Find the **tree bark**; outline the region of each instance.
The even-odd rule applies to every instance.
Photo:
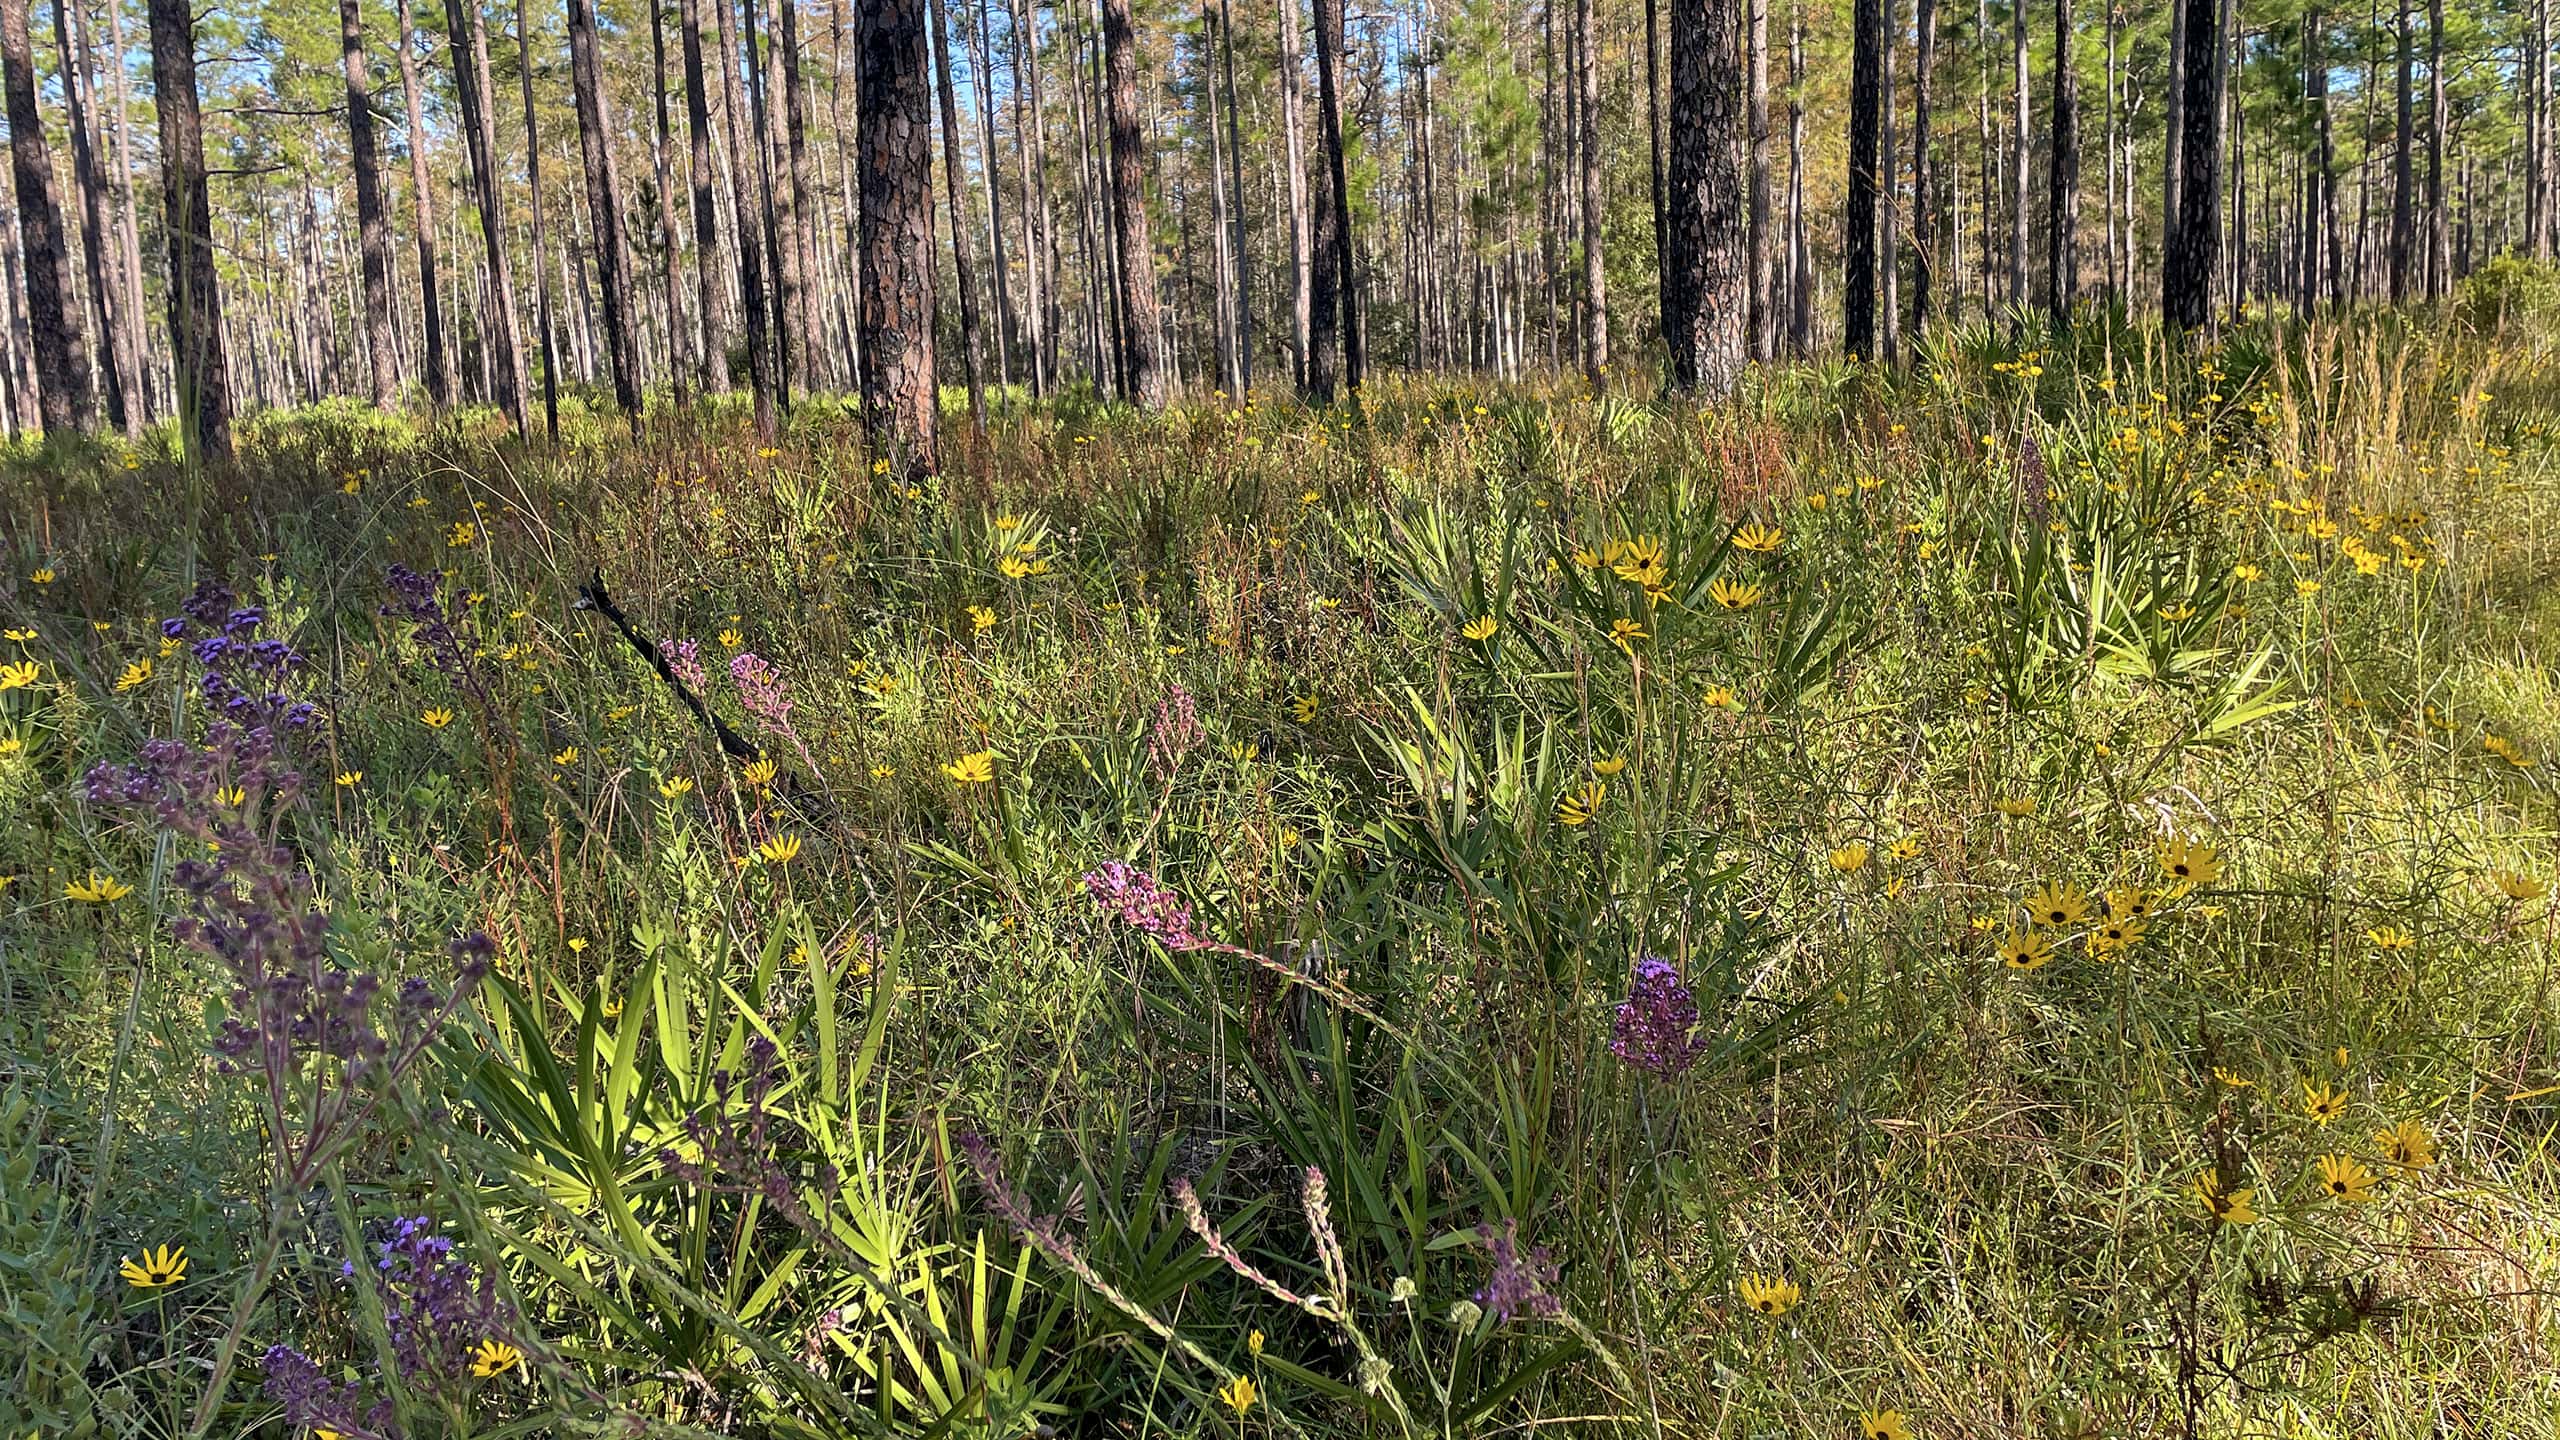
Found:
[[[1876,358],[1877,233],[1879,222],[1878,172],[1882,103],[1882,52],[1885,41],[1882,0],[1854,0],[1852,26],[1852,66],[1848,146],[1846,268],[1844,295],[1844,346],[1850,357]]]
[[[1814,283],[1805,210],[1805,111],[1802,86],[1804,69],[1802,0],[1791,3],[1788,77],[1790,270],[1792,277],[1788,296],[1790,350],[1800,357],[1812,350]]]
[[[2011,170],[2010,292],[2013,334],[2023,326],[2029,303],[2030,166],[2032,157],[2028,12],[2027,0],[2012,0],[2013,84],[2013,118]]]
[[[700,7],[704,0],[680,0],[680,26],[689,135],[689,175],[694,226],[702,349],[702,384],[713,395],[725,393],[733,386],[728,361],[729,346],[727,276],[720,255],[714,138],[709,108]]]
[[[93,323],[99,336],[99,374],[108,421],[130,437],[138,437],[142,427],[135,371],[139,356],[124,343],[125,328],[120,314],[122,287],[113,280],[110,250],[114,242],[107,211],[106,191],[97,160],[93,124],[93,98],[86,64],[85,23],[74,0],[55,0],[54,20],[62,83],[67,102],[68,136],[72,152],[74,185],[80,197],[82,255]],[[75,55],[74,31],[82,37]]]
[[[400,40],[399,66],[402,80],[414,202],[422,312],[421,323],[428,395],[432,406],[439,413],[453,404],[453,374],[445,343],[438,265],[435,210],[427,156],[421,80],[415,54],[414,23],[409,0],[396,0]]]
[[[1771,234],[1772,208],[1768,84],[1769,0],[1745,0],[1747,13],[1745,49],[1748,218],[1745,249],[1749,264],[1750,290],[1748,347],[1751,358],[1766,361],[1774,357],[1777,309],[1774,286]]]
[[[1594,53],[1597,42],[1593,0],[1576,0],[1577,47],[1581,129],[1580,168],[1585,312],[1583,362],[1586,380],[1596,392],[1604,388],[1609,355],[1605,260],[1605,221],[1600,153],[1598,65]]]
[[[2077,248],[2079,161],[2077,78],[2072,54],[2074,22],[2072,0],[2054,0],[2055,52],[2048,185],[2048,267],[2046,308],[2055,331],[2067,331],[2077,290],[2078,266]]]
[[[496,169],[496,147],[486,29],[478,4],[446,0],[449,43],[483,239],[489,293],[475,318],[489,364],[492,395],[521,435],[528,429],[525,402],[527,378],[504,229],[504,212]],[[187,0],[154,0],[183,5]]]
[[[521,101],[526,139],[527,190],[531,225],[529,258],[537,292],[537,323],[540,331],[544,406],[548,439],[558,441],[558,343],[551,276],[546,264],[550,251],[540,163],[541,145],[536,120],[529,38],[528,0],[516,0],[516,27]]]
[[[1710,401],[1732,394],[1745,364],[1748,309],[1747,226],[1742,153],[1746,83],[1741,62],[1742,0],[1670,0],[1669,168],[1666,223],[1671,245],[1662,260],[1662,305],[1673,387]]]
[[[1935,170],[1931,154],[1931,112],[1935,61],[1937,0],[1916,0],[1916,49],[1913,82],[1912,190],[1910,228],[1913,239],[1909,340],[1915,350],[1930,321],[1936,260]]]
[[[772,436],[775,424],[775,369],[772,351],[765,272],[767,215],[758,181],[762,173],[761,148],[741,118],[742,101],[738,92],[743,74],[735,0],[707,0],[714,6],[722,72],[723,118],[732,187],[732,212],[737,240],[739,286],[743,304],[744,331],[756,430],[760,436]]]
[[[861,392],[867,422],[902,470],[932,474],[937,469],[934,310],[931,63],[925,0],[867,0],[858,8],[856,149],[860,198],[860,270]]]
[[[39,382],[39,396],[44,428],[51,435],[87,429],[94,422],[96,401],[81,323],[70,298],[61,211],[55,195],[53,165],[43,129],[32,57],[27,0],[0,0],[0,84],[4,82],[29,324]],[[155,27],[161,2],[154,0]]]
[[[189,0],[149,0],[149,20],[166,232],[169,247],[168,306],[181,434],[188,459],[202,464],[226,464],[232,456],[231,409],[220,294],[212,238],[195,70],[193,13]]]
[[[2443,0],[2429,0],[2429,81],[2430,103],[2427,192],[2429,250],[2426,292],[2430,298],[2441,298],[2451,290],[2451,223],[2445,179],[2445,150],[2450,120],[2445,74],[2445,10]]]
[[[1252,385],[1252,338],[1250,256],[1246,230],[1238,96],[1236,85],[1232,0],[1219,0],[1219,24],[1227,106],[1229,183],[1236,314],[1237,401],[1241,402],[1249,393]]]
[[[1293,381],[1312,394],[1314,290],[1312,248],[1314,228],[1306,173],[1303,98],[1302,16],[1299,0],[1276,0],[1281,112],[1284,144],[1283,171],[1287,195],[1289,239],[1292,269]]]
[[[637,434],[642,406],[637,335],[633,321],[630,253],[623,213],[618,169],[612,147],[613,118],[601,71],[594,0],[566,0],[575,97],[606,343],[617,401]]]
[[[2220,230],[2222,70],[2219,61],[2223,30],[2220,0],[2185,0],[2181,68],[2185,86],[2180,105],[2184,126],[2179,148],[2184,171],[2179,180],[2180,207],[2163,263],[2163,310],[2167,324],[2177,331],[2201,331],[2210,321],[2212,292],[2220,256]]]
[[[973,260],[968,234],[962,159],[942,0],[922,0],[928,10],[934,66],[938,84],[950,233],[952,238],[967,390],[973,437],[983,441],[986,428],[982,338]]]
[[[816,298],[821,271],[816,250],[803,69],[796,0],[778,0],[785,175],[778,180],[788,200],[784,240],[798,276],[783,318],[783,329],[798,360],[801,386],[805,392],[817,388],[821,349],[816,318],[822,311]]]
[[[1344,382],[1355,398],[1364,380],[1365,362],[1350,213],[1341,73],[1345,48],[1343,0],[1313,0],[1318,85],[1318,124],[1328,172],[1327,183],[1317,186],[1322,204],[1315,239],[1321,250],[1316,260],[1316,288],[1313,318],[1321,351],[1327,349],[1320,337],[1336,324]],[[1329,361],[1320,378],[1311,362],[1309,388],[1320,401],[1330,403],[1334,390]]]
[[[2405,303],[2408,295],[2414,234],[2414,201],[2413,46],[2411,0],[2395,0],[2396,82],[2396,132],[2393,167],[2393,205],[2388,255],[2389,298],[2394,305]]]
[[[678,262],[678,223],[672,191],[670,156],[673,143],[670,109],[667,99],[668,80],[663,0],[645,0],[649,7],[653,69],[651,90],[655,125],[652,152],[653,179],[658,201],[662,266],[661,274],[668,345],[668,372],[674,404],[680,409],[688,407],[694,367],[683,312]]]
[[[342,57],[346,84],[349,145],[357,203],[364,314],[361,319],[371,399],[378,408],[392,404],[398,384],[393,349],[390,262],[390,229],[382,192],[361,12],[358,0],[339,0]]]
[[[1160,409],[1166,399],[1156,275],[1145,189],[1144,158],[1137,99],[1136,43],[1128,0],[1101,0],[1106,85],[1104,95],[1113,242],[1125,348],[1124,363],[1128,396],[1144,410]]]

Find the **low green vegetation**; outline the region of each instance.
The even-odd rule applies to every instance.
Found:
[[[1541,391],[1382,381],[1355,414],[1220,397],[1156,415],[1015,398],[932,479],[875,464],[845,406],[807,400],[768,444],[738,411],[651,414],[640,437],[572,403],[559,447],[518,447],[477,413],[427,426],[334,406],[255,421],[236,471],[190,475],[157,450],[59,448],[10,458],[1,705],[0,1429],[53,1436],[863,1435],[2546,1436],[2552,1423],[2560,1069],[2551,1058],[2560,385],[2523,276],[2449,321],[2242,326],[2201,358],[2095,322],[2060,341],[1947,333],[1912,371],[1792,368],[1714,411]]]

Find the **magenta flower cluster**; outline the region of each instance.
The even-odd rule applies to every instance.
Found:
[[[1205,740],[1205,730],[1198,718],[1194,698],[1177,682],[1159,703],[1149,737],[1149,757],[1160,773],[1170,776],[1189,752]]]
[[[1193,917],[1178,895],[1157,882],[1150,874],[1114,860],[1082,877],[1087,891],[1100,907],[1132,926],[1156,938],[1170,950],[1197,949],[1208,943],[1195,933]]]

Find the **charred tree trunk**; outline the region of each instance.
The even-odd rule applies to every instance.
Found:
[[[765,272],[767,226],[760,192],[761,150],[741,119],[742,101],[738,92],[744,76],[734,0],[707,0],[715,7],[717,35],[721,53],[724,133],[728,151],[747,357],[756,428],[760,435],[771,436],[775,423],[775,382]]]
[[[1335,392],[1330,360],[1338,345],[1344,381],[1356,398],[1364,377],[1365,364],[1351,232],[1341,74],[1345,44],[1343,0],[1314,0],[1313,9],[1318,80],[1318,125],[1327,174],[1317,188],[1319,205],[1312,312],[1315,341],[1310,357],[1308,389],[1319,402],[1330,403]]]
[[[55,0],[54,19],[72,155],[74,184],[80,198],[82,255],[92,318],[99,337],[99,375],[108,420],[130,437],[139,435],[142,427],[135,367],[139,358],[124,342],[120,286],[113,282],[110,249],[114,242],[95,147],[88,73],[80,58],[86,54],[85,25],[78,20],[79,8],[72,0]],[[84,37],[75,56],[73,36],[76,30]]]
[[[393,347],[389,224],[382,192],[361,13],[358,0],[339,0],[342,54],[346,84],[350,155],[357,201],[360,259],[365,313],[361,318],[372,400],[376,406],[388,406],[396,395],[397,379]]]
[[[709,107],[699,0],[681,0],[680,29],[689,135],[689,175],[695,236],[703,387],[714,395],[728,392],[733,382],[729,371],[726,274],[720,258],[714,143]]]
[[[1605,232],[1598,119],[1599,91],[1594,0],[1576,0],[1577,47],[1577,81],[1580,97],[1580,183],[1583,226],[1583,299],[1585,311],[1583,361],[1586,380],[1596,392],[1604,387],[1609,355],[1604,236]]]
[[[2013,141],[2010,170],[2010,291],[2013,331],[2023,326],[2029,302],[2030,169],[2032,156],[2028,13],[2027,0],[2012,0],[2013,85]]]
[[[903,470],[932,474],[937,469],[934,310],[931,60],[925,6],[931,0],[868,0],[858,7],[856,152],[859,190],[861,389],[866,421]]]
[[[1670,0],[1669,172],[1665,221],[1671,243],[1662,261],[1662,305],[1673,387],[1711,401],[1731,395],[1746,362],[1746,323],[1748,312],[1747,224],[1742,153],[1746,83],[1741,62],[1742,0]]]
[[[629,246],[622,211],[619,175],[612,147],[613,123],[609,97],[604,93],[593,0],[567,0],[567,14],[575,96],[606,343],[617,400],[636,434],[642,405],[637,336],[633,320]]]
[[[1915,353],[1930,322],[1937,255],[1937,219],[1934,207],[1936,176],[1931,153],[1931,116],[1936,40],[1936,0],[1916,0],[1916,46],[1913,86],[1912,190],[1910,228],[1913,239],[1909,342]]]
[[[55,194],[53,165],[43,129],[32,57],[27,0],[0,0],[0,84],[4,82],[28,314],[44,427],[50,435],[88,429],[95,419],[95,398],[86,346],[69,291],[62,216]],[[162,7],[168,0],[153,0],[155,55]]]
[[[815,317],[820,313],[821,267],[816,249],[802,56],[796,0],[778,0],[783,125],[782,152],[785,172],[777,181],[787,199],[784,243],[793,258],[798,278],[783,317],[783,329],[798,360],[801,387],[805,392],[816,388],[821,347]]]
[[[2163,266],[2163,307],[2170,328],[2190,332],[2203,329],[2210,321],[2213,286],[2220,259],[2220,230],[2222,70],[2219,61],[2223,33],[2222,0],[2185,0],[2181,66],[2185,87],[2181,107],[2184,129],[2179,148],[2184,171],[2179,180],[2180,206]]]
[[[516,21],[521,104],[525,130],[531,253],[530,258],[537,295],[537,323],[540,331],[544,406],[548,439],[558,441],[558,341],[551,276],[546,264],[550,251],[540,163],[541,147],[536,121],[527,0],[517,0]]]
[[[193,11],[188,0],[150,0],[149,21],[166,231],[169,246],[168,305],[180,428],[190,460],[221,464],[232,458],[231,407],[195,74]]]
[[[1884,26],[1881,0],[1855,0],[1853,11],[1852,58],[1847,189],[1846,276],[1844,302],[1844,342],[1847,353],[1855,358],[1876,358],[1876,313],[1879,210],[1878,181],[1882,101]]]
[[[446,0],[449,42],[484,247],[489,293],[475,320],[490,363],[492,395],[521,435],[527,430],[525,364],[504,231],[504,214],[496,169],[496,145],[485,25],[477,4],[459,0]],[[154,0],[183,5],[186,0]]]
[[[1144,182],[1144,156],[1137,102],[1136,44],[1128,0],[1101,0],[1106,85],[1104,99],[1113,246],[1125,349],[1124,366],[1127,394],[1140,408],[1152,410],[1164,405],[1166,390],[1162,359],[1157,287]]]
[[[2452,282],[2451,227],[2445,174],[2447,131],[2451,123],[2445,77],[2445,10],[2443,0],[2429,0],[2429,107],[2427,200],[2428,260],[2426,293],[2431,299],[2448,295]]]
[[[440,412],[453,404],[453,374],[445,343],[439,276],[435,213],[427,155],[421,80],[415,55],[414,24],[409,0],[396,0],[400,36],[400,60],[414,201],[421,298],[421,322],[428,394],[432,407]]]

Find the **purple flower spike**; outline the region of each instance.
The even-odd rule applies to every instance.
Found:
[[[1169,950],[1197,949],[1208,943],[1194,933],[1192,916],[1177,894],[1158,883],[1153,877],[1122,862],[1113,861],[1082,877],[1088,892],[1104,910],[1115,914],[1124,922],[1160,940]]]
[[[1697,1058],[1701,1047],[1693,1035],[1699,1017],[1695,997],[1670,961],[1648,955],[1637,964],[1628,999],[1616,1009],[1610,1046],[1612,1053],[1631,1066],[1658,1076],[1673,1077],[1685,1072]]]

